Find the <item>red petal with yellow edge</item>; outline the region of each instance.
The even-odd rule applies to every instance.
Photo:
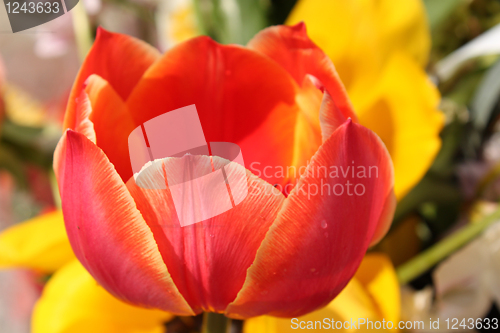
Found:
[[[314,44],[307,35],[305,23],[300,23],[294,26],[276,26],[267,28],[258,33],[248,44],[249,48],[266,55],[275,61],[288,71],[299,85],[302,83],[306,75],[311,75],[318,80],[318,88],[325,89],[331,96],[335,106],[344,117],[344,121],[348,118],[357,119],[346,91],[337,73],[333,64],[326,54],[315,44]]]
[[[19,267],[35,269],[43,272],[50,273],[56,270],[74,258],[74,255],[68,240],[64,226],[64,220],[61,211],[54,211],[40,216],[13,226],[3,231],[0,235],[0,267],[4,268],[9,267]]]
[[[158,310],[153,310],[136,307],[125,303],[115,298],[99,285],[79,262],[75,260],[56,272],[44,288],[43,293],[36,305],[33,313],[32,328],[32,333],[108,333],[112,332],[131,333],[161,333],[165,331],[164,323],[171,319],[174,315]]]
[[[97,146],[101,148],[114,166],[125,183],[133,174],[130,161],[128,143],[128,136],[136,127],[126,105],[110,84],[106,80],[95,74],[88,77],[86,89],[92,107],[89,119],[94,125]]]
[[[290,75],[277,64],[259,53],[234,45],[220,45],[206,37],[199,37],[176,46],[169,51],[147,71],[127,101],[131,113],[136,123],[140,124],[163,113],[195,103],[207,142],[231,142],[239,144],[245,159],[246,167],[258,174],[265,166],[286,166],[291,164],[293,151],[293,140],[294,126],[298,111],[295,101],[297,87]],[[275,178],[265,177],[273,185]]]
[[[92,112],[92,106],[86,91],[82,90],[79,95],[75,100],[74,112],[75,124],[73,130],[86,136],[91,142],[96,143],[96,136],[93,122],[89,118]],[[66,140],[61,139],[58,143],[57,147],[54,153],[53,167],[58,183],[61,198],[62,196],[62,191],[64,187],[63,180],[64,182],[64,156],[61,156],[62,152],[65,152],[66,148]]]
[[[354,274],[371,241],[385,205],[393,190],[393,167],[385,146],[375,134],[360,125],[347,121],[322,145],[310,163],[306,172],[288,198],[258,251],[254,262],[248,271],[245,284],[235,300],[226,311],[228,317],[245,318],[265,314],[286,317],[299,316],[328,304],[344,287]],[[335,166],[339,169],[338,177],[331,173]],[[353,177],[352,169],[345,169],[353,166],[357,167]],[[365,170],[364,178],[361,170],[363,166]],[[328,173],[325,178],[325,168]]]
[[[75,100],[80,94],[85,82],[90,75],[96,74],[108,81],[122,99],[126,100],[133,89],[143,74],[160,55],[157,50],[144,42],[126,35],[109,32],[99,27],[96,39],[83,64],[74,83],[69,99],[68,105],[64,121],[64,128],[68,128],[75,129],[76,124],[75,113]]]
[[[68,129],[57,148],[63,172],[58,172],[62,205],[67,233],[76,256],[99,283],[116,296],[137,305],[162,309],[176,314],[191,315],[192,311],[176,288],[161,257],[151,231],[142,217],[125,185],[103,152],[83,135]]]
[[[169,189],[146,189],[138,187],[132,178],[127,185],[139,209],[153,232],[164,261],[178,289],[196,313],[203,311],[223,312],[229,303],[233,301],[243,284],[247,270],[255,258],[256,253],[270,226],[273,222],[284,200],[284,196],[272,186],[247,172],[249,188],[247,197],[235,207],[217,216],[189,226],[181,227],[177,215]],[[154,170],[148,170],[152,188],[159,188],[153,184],[165,185],[164,174],[179,173],[175,168],[175,160],[164,159],[162,164],[157,164]],[[224,168],[229,176],[233,171],[231,164]],[[205,159],[210,167],[210,157],[200,157]],[[213,157],[214,166],[221,160]],[[199,160],[199,168],[204,160]],[[213,200],[222,200],[218,196]],[[185,203],[189,208],[190,202]]]

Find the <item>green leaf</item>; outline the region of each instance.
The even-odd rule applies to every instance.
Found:
[[[476,129],[482,132],[487,126],[493,111],[500,97],[500,61],[497,61],[495,65],[487,71],[476,90],[472,99],[471,110],[472,121]]]

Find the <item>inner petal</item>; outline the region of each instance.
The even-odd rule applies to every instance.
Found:
[[[151,164],[147,177],[148,188],[139,187],[131,177],[127,185],[138,207],[152,231],[162,256],[177,287],[183,296],[196,313],[203,311],[223,312],[228,304],[234,300],[244,281],[247,270],[253,262],[257,250],[274,220],[284,200],[284,196],[270,185],[247,171],[248,195],[242,202],[226,212],[198,223],[181,227],[170,189],[165,184],[165,177],[179,172],[173,168],[179,165],[178,158],[166,158]],[[200,167],[210,164],[210,156],[198,156]],[[224,162],[219,157],[212,157],[215,168]],[[232,172],[230,163],[224,167],[229,178]],[[218,204],[219,197],[213,197],[214,205]]]

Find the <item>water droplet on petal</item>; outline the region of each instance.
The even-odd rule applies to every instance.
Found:
[[[324,229],[326,229],[328,225],[326,222],[326,220],[322,220],[321,223],[321,227]]]

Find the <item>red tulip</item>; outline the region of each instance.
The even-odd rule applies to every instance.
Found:
[[[205,311],[220,312],[234,318],[245,318],[265,314],[280,316],[299,316],[328,304],[344,287],[354,274],[369,245],[381,238],[389,226],[395,207],[392,163],[384,145],[374,133],[358,124],[350,102],[331,62],[307,36],[304,24],[292,27],[278,26],[261,31],[246,47],[218,44],[207,37],[195,38],[177,46],[161,56],[153,48],[133,38],[100,30],[74,84],[65,118],[66,131],[56,150],[54,166],[58,180],[67,232],[76,256],[100,284],[117,297],[132,304],[161,309],[180,315],[192,315]],[[191,104],[196,104],[207,141],[233,142],[239,145],[245,158],[249,191],[247,198],[233,209],[208,220],[185,227],[180,226],[168,189],[143,189],[135,184],[128,153],[127,138],[133,129],[155,116]],[[377,175],[361,177],[353,172],[354,166],[375,168]],[[345,183],[360,184],[358,195],[348,194]],[[288,167],[305,170],[301,175],[278,173]],[[313,170],[338,169],[339,176]],[[314,194],[313,188],[325,188],[325,194]],[[163,170],[169,170],[169,158],[163,160]],[[327,186],[337,189],[337,194],[326,193]],[[345,193],[339,196],[340,186],[344,186]]]

